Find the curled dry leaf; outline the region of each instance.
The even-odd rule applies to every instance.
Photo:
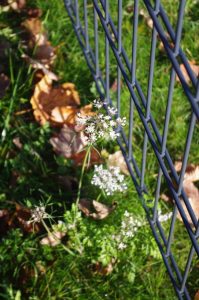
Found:
[[[194,300],[199,300],[199,290],[198,290],[195,295],[194,298]]]
[[[87,167],[89,167],[94,164],[97,164],[102,163],[102,160],[100,155],[98,151],[97,150],[92,148],[90,154],[89,160],[87,164]],[[73,155],[71,158],[77,166],[79,166],[83,164],[86,153],[86,150],[84,150],[80,152]]]
[[[36,233],[41,231],[43,228],[42,224],[38,223],[32,223],[28,221],[31,219],[31,210],[28,208],[20,205],[16,203],[16,210],[13,215],[10,221],[10,223],[14,225],[14,227],[19,227],[25,233],[36,232]]]
[[[61,243],[62,237],[63,239],[66,235],[66,232],[56,231],[54,231],[50,233],[47,236],[47,237],[42,238],[40,242],[40,244],[44,245],[48,245],[53,247],[56,246]]]
[[[34,56],[37,61],[42,64],[47,68],[49,68],[53,63],[56,57],[56,50],[50,43],[47,38],[47,34],[44,29],[40,20],[41,19],[35,18],[29,18],[24,21],[21,25],[24,31],[24,42],[23,40],[24,45],[28,47],[29,48],[34,48]]]
[[[56,57],[56,49],[49,43],[51,42],[47,42],[43,45],[38,46],[40,47],[36,47],[35,53],[34,56],[36,60],[45,65],[46,68],[53,64]]]
[[[41,9],[37,8],[35,8],[27,7],[29,8],[25,8],[24,10],[25,14],[29,17],[27,18],[37,18],[41,17],[42,13]]]
[[[183,184],[183,187],[186,194],[188,198],[189,203],[191,206],[197,219],[199,219],[199,191],[197,187],[191,181],[187,181],[185,180]],[[187,217],[189,223],[192,224],[192,220],[189,214],[185,204],[184,201],[181,201],[181,203]],[[182,221],[180,213],[178,211],[178,218]]]
[[[98,262],[97,262],[93,265],[93,269],[94,273],[98,273],[97,274],[105,276],[110,274],[113,270],[114,266],[116,262],[116,259],[114,258],[112,258],[110,263],[106,266],[103,266],[102,263]]]
[[[15,203],[15,211],[8,211],[7,209],[1,210],[0,211],[0,233],[1,235],[6,234],[7,231],[12,228],[19,228],[21,229],[23,233],[40,232],[43,228],[43,226],[39,223],[30,223],[29,221],[31,217],[31,212],[29,208],[22,206],[17,203]]]
[[[199,73],[199,64],[198,66],[194,60],[192,61],[188,61],[192,70],[196,77],[198,77]],[[191,81],[190,78],[188,74],[184,65],[182,64],[180,64],[180,69],[183,74],[184,78],[188,85]],[[180,80],[178,76],[176,78],[177,83],[178,82],[180,82]]]
[[[70,158],[82,151],[87,144],[87,141],[85,136],[83,132],[77,132],[72,128],[71,128],[66,125],[64,125],[60,132],[57,136],[53,137],[50,139],[50,143],[51,143],[55,152],[67,158]]]
[[[197,187],[192,183],[199,180],[199,166],[193,165],[195,164],[191,164],[187,166],[184,177],[183,186],[185,192],[187,196],[189,203],[192,208],[195,215],[198,220],[199,218],[199,191]],[[192,220],[187,209],[185,204],[183,200],[181,200],[181,203],[187,218],[188,222],[192,225],[193,225]],[[180,172],[182,167],[182,162],[180,161],[176,161],[175,164],[175,168],[177,172]],[[169,202],[167,201],[173,202],[172,198],[164,194],[160,196],[164,201]],[[180,214],[178,211],[178,216],[177,214],[178,219],[182,221],[182,219]]]
[[[35,69],[37,70],[41,70],[42,72],[42,73],[38,81],[39,81],[45,76],[43,75],[47,75],[51,80],[57,81],[58,80],[58,76],[47,68],[46,67],[43,63],[41,63],[38,61],[31,58],[27,55],[23,54],[22,57],[25,61]]]
[[[23,143],[22,145],[21,141],[19,137],[15,137],[14,139],[13,137],[13,143],[20,151],[23,147]]]
[[[126,175],[129,175],[129,173],[125,160],[121,151],[119,151],[121,150],[117,151],[113,154],[110,154],[108,158],[108,161],[107,161],[109,168],[110,166],[119,167],[120,169],[120,171]]]
[[[95,200],[90,201],[86,199],[81,199],[78,205],[79,209],[88,217],[91,217],[96,220],[100,220],[105,218],[116,208],[117,204],[117,203],[114,202],[110,207]]]
[[[118,86],[118,81],[119,80],[115,79],[111,86],[111,88],[110,88],[112,92],[117,92]],[[122,85],[122,81],[120,81],[119,85],[120,83],[120,88]]]
[[[5,6],[6,6],[8,10],[11,9],[15,11],[20,12],[25,8],[26,4],[26,0],[1,0],[0,3],[0,5]]]
[[[6,75],[2,73],[1,75],[0,73],[0,99],[4,97],[6,93],[6,91],[9,87],[10,83],[10,79]]]
[[[53,125],[63,125],[63,123],[69,124],[73,124],[77,112],[77,108],[80,103],[80,101],[78,93],[75,89],[75,85],[71,83],[65,83],[61,85],[54,87],[52,86],[53,81],[49,76],[45,75],[36,85],[35,88],[34,93],[30,101],[32,105],[34,112],[35,119],[43,126],[46,122],[50,122],[52,126]]]
[[[47,35],[43,28],[41,20],[38,18],[29,18],[27,19],[21,23],[21,27],[23,28],[24,32],[24,42],[28,47],[29,48],[33,48],[36,46],[41,46],[47,43],[48,42],[47,37]]]
[[[198,181],[199,181],[199,167],[198,165],[190,164],[189,164],[186,169],[184,177],[184,180],[193,182]],[[182,167],[182,162],[180,161],[176,161],[175,164],[175,170],[178,172],[180,172]]]

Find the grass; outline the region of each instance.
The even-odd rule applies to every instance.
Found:
[[[34,234],[23,234],[20,229],[12,229],[1,239],[0,248],[1,276],[0,299],[28,299],[33,300],[52,299],[95,299],[156,300],[165,299],[172,300],[176,297],[148,225],[144,225],[126,251],[115,253],[116,249],[112,245],[111,237],[120,227],[125,210],[144,220],[144,213],[135,190],[128,177],[128,193],[104,199],[105,203],[118,202],[118,207],[107,219],[99,222],[80,216],[78,220],[78,231],[72,231],[63,243],[74,252],[69,255],[62,246],[53,247],[40,245],[41,236]],[[72,223],[73,213],[71,206],[76,196],[76,185],[81,171],[69,161],[55,155],[49,143],[53,130],[49,126],[41,127],[36,123],[31,112],[15,114],[31,108],[29,101],[33,92],[33,81],[34,73],[21,58],[22,49],[20,45],[19,25],[24,16],[20,17],[12,12],[0,14],[1,35],[8,40],[11,46],[3,64],[4,70],[11,80],[10,88],[0,103],[0,126],[3,133],[1,137],[0,150],[1,177],[0,182],[0,208],[14,209],[14,202],[30,207],[37,205],[41,202],[45,204],[48,213],[53,216],[53,225],[59,220]],[[55,73],[59,75],[62,82],[73,82],[76,86],[83,104],[87,103],[97,96],[93,91],[93,81],[73,31],[72,26],[61,1],[50,1],[36,0],[29,4],[41,8],[43,22],[53,46],[59,46],[54,68]],[[191,111],[180,85],[176,83],[174,93],[167,146],[174,161],[182,158]],[[151,110],[161,132],[162,133],[170,68],[170,64],[164,53],[157,49]],[[198,50],[198,21],[195,16],[197,3],[188,0],[182,42],[182,47],[189,59],[194,59],[199,63]],[[136,74],[146,94],[148,76],[150,45],[150,30],[145,25],[144,20],[139,19],[138,53]],[[172,249],[183,271],[190,246],[187,235],[181,223],[177,221]],[[153,194],[156,186],[158,166],[150,145],[148,149],[145,182],[149,189],[149,193]],[[138,114],[135,113],[135,125],[133,135],[134,152],[137,160],[141,165],[144,130],[139,120]],[[123,22],[123,44],[130,58],[131,52],[131,41],[127,33],[131,32],[132,16],[125,12]],[[82,198],[96,199],[97,191],[90,183],[94,171],[91,170],[85,174],[82,191]],[[93,266],[98,260],[106,266],[114,255],[118,260],[113,270],[109,275],[104,276],[94,273]],[[197,259],[195,257],[188,282],[192,297],[199,287]],[[196,126],[189,162],[198,163],[198,126]],[[122,115],[128,115],[129,105],[129,93],[123,82],[122,91]],[[174,25],[176,18],[173,1],[162,1]],[[69,189],[59,181],[60,176],[67,176],[73,174],[75,188]],[[102,29],[100,26],[100,59],[102,70],[104,70],[104,42]],[[111,82],[116,78],[115,58],[111,54]],[[118,149],[117,145],[108,144],[103,146],[111,153]],[[24,148],[18,149],[13,143],[13,138],[19,138]],[[160,207],[166,211],[173,209],[161,202]],[[79,241],[84,248],[83,253],[78,253]],[[169,222],[163,225],[167,233],[169,229]],[[161,192],[167,191],[164,181]],[[130,1],[124,1],[124,7],[128,6]],[[88,9],[92,13],[92,7],[89,2]],[[47,220],[47,226],[52,227],[51,222]],[[90,34],[93,39],[93,32],[90,28]]]

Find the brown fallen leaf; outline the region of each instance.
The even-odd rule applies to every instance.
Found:
[[[61,243],[62,237],[63,239],[66,235],[66,232],[56,231],[54,231],[50,233],[46,236],[48,237],[45,237],[40,240],[40,244],[43,245],[48,245],[52,247],[56,246]]]
[[[53,147],[54,151],[58,154],[63,156],[67,158],[71,158],[72,157],[78,153],[84,150],[85,146],[87,145],[87,141],[86,137],[82,131],[81,132],[77,132],[72,128],[71,128],[66,125],[64,125],[60,132],[57,136],[50,138],[50,142]]]
[[[10,79],[6,75],[2,73],[1,75],[0,73],[0,99],[4,97],[8,88],[9,88],[10,83]]]
[[[13,137],[13,143],[20,151],[23,147],[23,144],[21,142],[19,137],[15,137],[14,139]]]
[[[192,183],[199,180],[199,166],[193,165],[195,164],[191,164],[187,166],[184,177],[183,183],[183,187],[188,199],[190,206],[191,206],[196,217],[196,219],[199,219],[199,191],[197,187]],[[181,203],[187,218],[188,222],[192,225],[193,225],[192,220],[189,214],[185,204],[183,200],[181,198]],[[164,201],[173,203],[173,199],[169,196],[168,196],[164,194],[160,196]],[[180,161],[176,161],[175,164],[175,168],[177,172],[180,172],[182,167],[182,162]],[[179,220],[183,221],[182,220],[180,213],[178,212],[177,216]]]
[[[25,8],[26,4],[26,0],[1,0],[0,3],[1,6],[6,6],[8,11],[10,9],[11,9],[15,11],[20,12]]]
[[[35,59],[39,62],[45,65],[46,68],[53,64],[56,57],[56,48],[55,48],[51,45],[49,41],[48,41],[43,45],[39,45],[41,46],[36,47],[34,55]]]
[[[125,161],[123,155],[121,151],[119,151],[121,150],[117,151],[113,154],[111,154],[109,155],[107,163],[110,168],[110,166],[119,167],[120,169],[120,171],[126,175],[129,175],[129,172]]]
[[[90,201],[86,199],[81,199],[79,202],[78,206],[81,211],[88,217],[91,217],[96,220],[101,220],[105,218],[116,208],[117,204],[118,203],[113,202],[113,203],[110,207],[106,205],[95,200]]]
[[[199,300],[199,291],[197,291],[194,297],[194,300]]]
[[[111,86],[111,88],[110,88],[112,92],[117,92],[118,86],[118,81],[119,80],[115,79]],[[120,88],[122,85],[122,81],[120,81],[119,85],[120,83]]]
[[[31,210],[28,208],[21,205],[17,203],[15,203],[15,210],[10,210],[10,211],[6,209],[0,210],[0,234],[4,236],[7,232],[7,231],[13,228],[19,228],[21,229],[23,233],[32,233],[32,232],[36,233],[40,232],[44,229],[43,228],[42,224],[38,223],[30,223],[29,221],[31,217]]]
[[[116,259],[114,258],[113,257],[111,261],[107,266],[103,266],[102,263],[98,262],[97,262],[92,266],[94,273],[98,273],[97,274],[105,276],[110,274],[113,270],[114,266],[116,262]]]
[[[51,80],[57,81],[59,79],[58,76],[47,68],[46,67],[43,63],[40,63],[40,62],[29,57],[28,55],[24,54],[23,53],[22,57],[28,64],[32,66],[32,68],[36,69],[37,70],[41,70],[42,72],[42,73],[38,81],[39,81],[45,76],[43,75],[47,75]]]
[[[41,9],[37,8],[34,8],[28,7],[24,9],[24,13],[29,17],[27,18],[38,18],[42,16],[42,12]]]
[[[20,24],[23,30],[22,36],[24,44],[27,45],[28,48],[32,48],[44,45],[48,42],[47,35],[47,34],[44,30],[41,20],[38,18],[28,18]]]
[[[97,164],[102,163],[102,159],[98,151],[97,150],[92,148],[91,151],[89,161],[87,164],[87,167],[89,167],[94,164]],[[80,152],[75,154],[70,158],[74,161],[75,165],[79,166],[83,164],[86,153],[86,150],[84,150]]]
[[[184,180],[190,181],[192,182],[199,181],[199,165],[189,164],[186,168],[185,174],[184,176]],[[180,161],[176,161],[175,164],[175,170],[178,172],[180,172],[182,167],[182,162]]]
[[[191,206],[197,219],[199,219],[199,191],[197,187],[191,181],[185,180],[183,183],[183,187],[186,194],[188,198],[189,203]],[[184,201],[181,201],[181,203],[187,217],[189,223],[192,224],[192,220],[188,212],[185,204]],[[181,220],[182,220],[179,211],[177,217]]]
[[[198,66],[194,60],[190,61],[188,61],[192,70],[196,77],[198,77],[199,73],[199,64]],[[186,69],[183,64],[180,64],[180,68],[182,73],[183,73],[184,78],[188,85],[191,81],[190,78],[186,70]],[[180,80],[178,76],[176,76],[176,81],[179,82],[180,82]]]
[[[36,84],[35,88],[34,93],[30,101],[32,105],[34,112],[35,119],[42,125],[49,121],[51,125],[57,126],[64,125],[62,123],[71,124],[71,118],[74,123],[74,116],[77,112],[77,108],[80,103],[80,99],[78,93],[75,89],[75,85],[71,83],[66,83],[59,85],[55,87],[52,85],[53,81],[50,77],[46,75]]]
[[[16,209],[10,221],[9,222],[11,225],[12,223],[14,227],[21,228],[21,229],[24,233],[28,233],[32,232],[37,233],[43,230],[43,225],[40,223],[33,223],[29,222],[31,218],[31,210],[28,208],[16,203]]]

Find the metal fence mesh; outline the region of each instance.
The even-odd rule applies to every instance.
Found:
[[[148,16],[148,22],[150,22],[150,32],[147,40],[148,48],[148,67],[144,67],[145,61],[141,61],[142,54],[139,45],[139,38],[141,34],[138,27],[139,21],[139,0],[133,2],[131,29],[123,29],[123,10],[124,0],[115,1],[114,8],[115,12],[113,15],[113,6],[110,10],[111,1],[105,0],[80,1],[76,0],[65,0],[66,9],[71,20],[77,37],[86,59],[89,68],[95,80],[97,91],[109,115],[109,106],[117,106],[119,116],[125,115],[127,111],[129,116],[128,129],[124,131],[120,126],[117,130],[121,133],[118,141],[129,169],[134,184],[142,202],[154,236],[158,245],[168,272],[179,299],[190,299],[186,283],[194,254],[199,256],[199,222],[183,186],[183,182],[188,160],[194,132],[199,115],[199,82],[192,70],[188,61],[181,47],[181,42],[184,14],[186,4],[184,0],[179,1],[176,11],[175,31],[160,0],[152,1],[146,0],[140,1]],[[175,93],[176,74],[179,79],[183,94],[189,106],[187,137],[183,146],[181,171],[177,173],[174,164],[174,160],[168,145],[169,126],[172,115],[172,104]],[[164,98],[165,110],[160,122],[153,113],[154,102],[153,97],[153,90],[154,78],[156,70],[155,66],[157,58],[157,45],[160,41],[165,52],[165,56],[171,67],[167,70],[168,80],[164,83],[167,88],[167,93]],[[187,233],[187,238],[190,242],[190,247],[183,271],[178,265],[178,258],[174,256],[172,249],[176,220],[179,213]],[[173,199],[172,217],[169,229],[166,233],[158,219],[158,206],[162,185],[168,189]],[[153,159],[157,164],[157,175],[154,180],[154,196],[148,191],[152,189],[147,186],[148,182],[146,176],[150,169],[147,165],[149,153],[153,153]],[[142,148],[137,150],[134,137],[138,133],[142,140]],[[116,92],[114,96],[110,88],[113,77],[117,77]],[[179,64],[183,64],[187,72],[191,85],[187,83]],[[138,63],[143,64],[143,72],[137,73]],[[125,48],[127,39],[131,41],[131,50]],[[141,160],[137,160],[136,151],[141,151]],[[122,102],[123,93],[130,98]],[[148,200],[151,196],[152,208],[148,204]]]

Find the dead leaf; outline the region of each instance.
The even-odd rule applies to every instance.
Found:
[[[58,154],[63,156],[67,158],[71,158],[72,157],[78,153],[84,150],[84,149],[87,144],[87,140],[83,132],[76,132],[74,129],[70,128],[66,125],[64,125],[60,132],[57,136],[50,138],[50,142],[53,147],[54,151]]]
[[[114,266],[116,262],[116,259],[114,258],[112,258],[110,263],[106,266],[103,266],[102,263],[98,262],[96,262],[93,266],[93,271],[98,274],[101,275],[105,276],[110,274],[113,270]]]
[[[16,203],[16,210],[13,215],[11,220],[9,221],[14,227],[21,228],[21,229],[24,233],[28,233],[32,232],[36,233],[40,232],[43,228],[43,225],[40,223],[33,223],[29,222],[31,218],[31,210],[28,208]]]
[[[66,232],[56,231],[54,231],[50,233],[47,236],[47,237],[42,238],[40,242],[41,245],[48,245],[53,247],[56,246],[61,243],[62,237],[63,239],[66,235]]]
[[[46,75],[36,84],[35,88],[34,93],[30,101],[32,105],[34,112],[35,119],[42,125],[49,121],[51,125],[58,126],[63,125],[63,123],[69,124],[74,123],[75,117],[76,119],[77,108],[80,103],[80,99],[78,93],[75,89],[75,85],[71,83],[65,83],[61,85],[54,87],[52,86],[53,80]]]
[[[45,65],[46,68],[53,64],[56,57],[56,50],[48,41],[43,45],[37,46],[34,55],[35,59],[39,62]]]
[[[199,191],[197,187],[192,183],[199,180],[199,166],[193,165],[195,164],[191,164],[187,166],[184,177],[183,184],[183,188],[187,196],[190,206],[191,206],[196,217],[196,219],[199,219]],[[188,222],[192,225],[193,225],[192,220],[187,209],[185,204],[183,200],[181,198],[181,204],[183,208],[187,218]],[[174,167],[175,165],[175,170],[180,173],[182,166],[182,162],[180,161],[176,161]],[[167,202],[169,201],[173,204],[173,199],[169,196],[168,196],[164,194],[160,198]],[[178,216],[177,214],[178,219],[182,221],[182,219],[180,214],[178,211]]]
[[[10,83],[10,79],[6,75],[2,73],[1,75],[0,73],[0,99],[4,97],[6,93],[6,91],[9,87]]]
[[[197,187],[193,184],[193,182],[185,180],[183,183],[183,187],[188,199],[189,203],[190,204],[197,219],[199,219],[199,191]],[[185,204],[184,201],[181,201],[182,206],[187,217],[189,223],[193,225],[192,220],[189,214]],[[181,220],[182,220],[179,211],[177,217]]]
[[[88,161],[87,167],[89,167],[94,164],[97,164],[102,163],[102,160],[100,155],[98,151],[92,148],[91,150],[89,162]],[[75,165],[79,166],[82,165],[86,154],[86,150],[84,150],[80,152],[75,154],[70,158],[74,161]]]
[[[24,9],[25,14],[29,17],[27,18],[37,18],[41,17],[42,13],[41,9],[37,8],[28,8],[30,7]]]
[[[22,36],[24,44],[27,45],[28,48],[33,48],[44,45],[48,42],[47,35],[47,34],[44,30],[41,20],[38,18],[28,18],[20,24],[23,30],[23,32]]]
[[[199,291],[197,291],[194,297],[194,300],[199,300]]]
[[[0,234],[4,236],[7,232],[7,231],[13,228],[19,228],[21,229],[23,233],[29,233],[33,232],[36,233],[40,232],[44,229],[43,228],[42,224],[38,223],[30,223],[29,221],[31,217],[31,213],[30,209],[21,205],[17,203],[15,203],[15,209],[14,211],[10,210],[10,211],[6,209],[0,210]]]
[[[13,138],[13,143],[20,151],[23,147],[23,144],[21,142],[19,137],[15,137],[17,138]]]
[[[119,167],[120,169],[120,171],[126,175],[129,175],[129,173],[125,160],[121,151],[120,150],[118,151],[113,154],[111,154],[109,155],[107,163],[110,168],[110,166]]]
[[[192,70],[196,77],[198,77],[199,73],[199,64],[198,66],[194,60],[192,61],[188,61]],[[190,78],[188,74],[184,65],[182,64],[180,64],[180,69],[183,74],[184,78],[188,85],[191,81]],[[178,76],[176,76],[176,81],[179,82],[180,82],[180,80]]]
[[[88,217],[91,217],[96,220],[101,220],[105,218],[116,208],[117,204],[117,203],[114,202],[110,207],[106,205],[95,200],[90,201],[86,199],[81,199],[79,202],[78,206],[81,211]]]
[[[139,15],[142,16],[148,27],[152,29],[153,27],[153,20],[151,18],[144,9],[142,9],[139,11]]]
[[[0,5],[5,6],[7,6],[8,11],[10,9],[11,9],[15,11],[20,12],[25,8],[26,4],[26,0],[1,0],[0,3]]]
[[[189,164],[186,168],[185,174],[184,176],[184,180],[190,181],[192,182],[199,181],[199,168],[198,164],[197,166],[193,164]],[[175,170],[178,172],[180,172],[182,167],[182,162],[180,161],[176,161],[175,164]]]
[[[25,8],[26,4],[26,0],[14,0],[16,1],[11,0],[9,1],[8,1],[11,8],[16,11],[21,12],[21,10]]]
[[[118,87],[118,83],[117,79],[115,79],[111,86],[111,88],[110,88],[112,92],[117,92]],[[122,85],[122,81],[120,81],[120,88]]]
[[[40,81],[44,76],[45,75],[46,75],[52,80],[56,81],[58,80],[58,76],[47,68],[46,67],[43,63],[41,63],[38,61],[31,58],[27,55],[23,54],[22,57],[25,61],[35,69],[37,70],[41,70],[42,72],[42,73],[39,78],[39,79],[36,83]]]

